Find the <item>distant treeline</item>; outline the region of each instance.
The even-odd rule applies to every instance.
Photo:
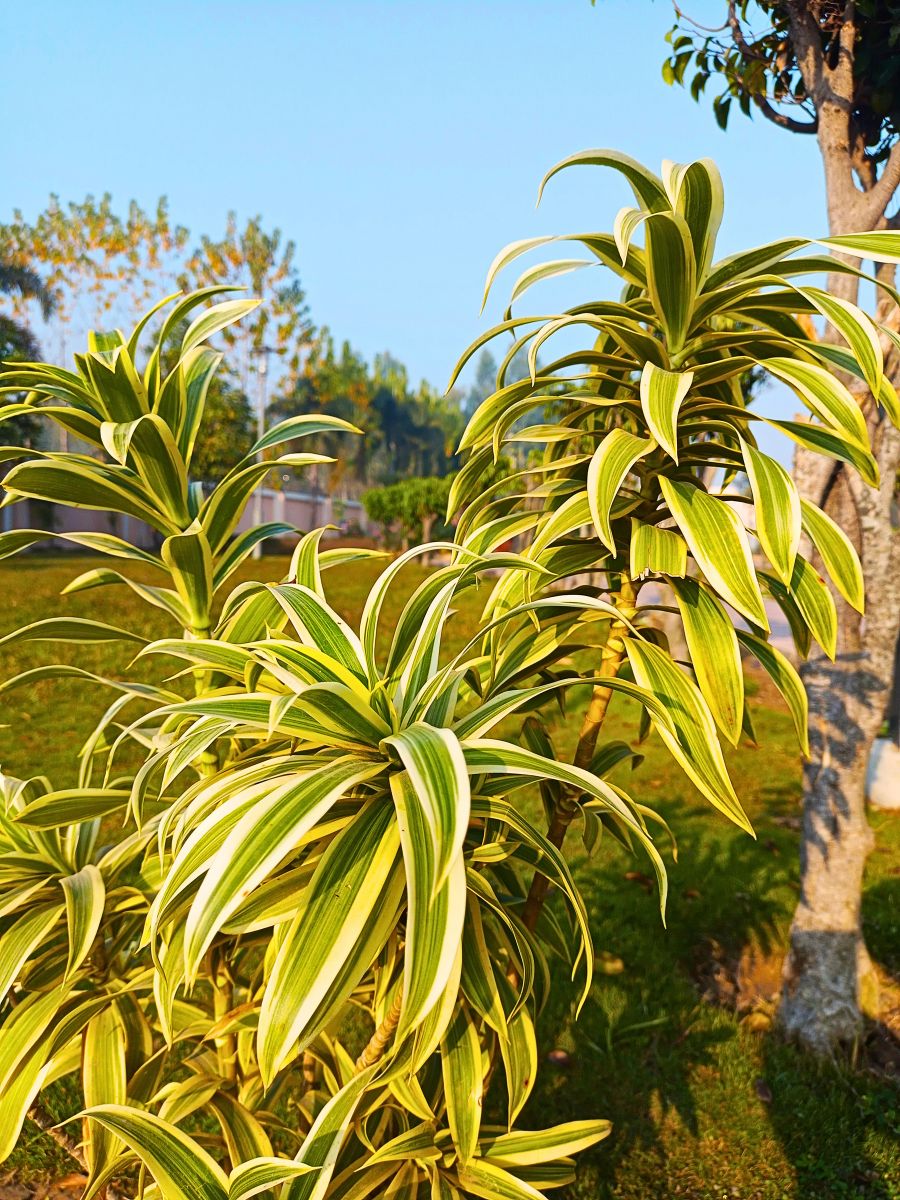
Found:
[[[55,196],[34,221],[17,212],[0,229],[0,358],[16,361],[40,358],[70,366],[72,353],[83,347],[88,329],[130,328],[140,314],[168,293],[200,287],[239,287],[263,300],[261,307],[223,340],[225,367],[209,398],[204,430],[192,465],[196,475],[213,485],[245,452],[255,438],[258,405],[263,404],[267,423],[300,412],[319,411],[341,416],[359,427],[366,436],[332,445],[323,437],[317,451],[335,454],[335,465],[273,480],[277,486],[302,486],[356,498],[365,490],[406,478],[445,477],[459,466],[454,453],[468,413],[493,389],[496,365],[488,353],[479,360],[471,389],[444,394],[425,380],[414,384],[402,362],[387,351],[368,363],[346,340],[338,346],[327,326],[314,325],[295,261],[295,245],[256,217],[242,225],[230,214],[222,237],[193,239],[187,229],[172,222],[164,199],[151,211],[133,202],[120,215],[108,196],[81,202],[62,205]],[[42,447],[42,421],[27,414],[0,423],[0,444]]]

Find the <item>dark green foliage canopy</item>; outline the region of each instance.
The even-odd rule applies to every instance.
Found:
[[[852,126],[862,149],[874,166],[884,160],[900,129],[900,2],[896,0],[857,0],[855,6],[836,0],[722,0],[722,23],[710,28],[694,20],[690,11],[675,4],[676,22],[667,39],[673,48],[662,69],[666,81],[687,86],[698,101],[711,81],[716,93],[712,103],[717,121],[724,130],[734,105],[749,117],[755,108],[776,124],[794,132],[817,133],[818,115],[799,65],[805,49],[796,36],[798,16],[804,19],[811,35],[818,37],[824,59],[833,69],[841,52],[841,33],[848,18],[854,21]]]
[[[269,408],[269,419],[282,419],[303,412],[320,412],[347,420],[366,433],[351,449],[324,435],[316,444],[319,451],[339,458],[331,473],[334,481],[360,486],[388,484],[407,477],[446,476],[457,464],[454,452],[465,422],[456,393],[445,397],[424,381],[414,388],[404,365],[388,353],[377,355],[371,365],[345,340],[338,349],[327,330],[322,332],[296,385],[275,399]]]
[[[362,501],[369,518],[383,526],[386,531],[395,531],[405,543],[411,540],[428,540],[435,523],[442,520],[446,512],[452,480],[450,476],[438,477],[415,477],[398,481],[384,487],[371,489],[363,493]]]

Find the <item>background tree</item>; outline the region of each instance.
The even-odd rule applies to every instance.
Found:
[[[279,228],[267,233],[260,215],[248,219],[241,229],[233,212],[228,215],[224,236],[218,240],[205,235],[187,259],[183,279],[185,288],[226,284],[247,289],[247,293],[263,300],[253,319],[227,335],[227,343],[232,349],[231,360],[245,392],[249,392],[251,375],[258,368],[260,355],[274,352],[280,369],[291,383],[299,376],[304,354],[311,344],[313,328],[295,260],[296,246],[292,240],[284,240]]]
[[[874,1001],[874,976],[862,936],[860,913],[863,869],[873,840],[865,812],[865,776],[872,744],[881,726],[891,683],[900,617],[900,548],[892,520],[896,477],[900,459],[900,432],[884,420],[867,389],[857,381],[854,390],[862,407],[880,471],[880,487],[869,490],[842,463],[816,457],[802,448],[795,453],[795,480],[803,498],[822,507],[851,538],[864,564],[868,596],[865,622],[839,596],[839,652],[834,664],[815,652],[802,672],[810,700],[812,757],[804,773],[804,821],[801,859],[802,893],[791,931],[780,1016],[786,1031],[817,1051],[852,1042],[860,1033],[863,1010]],[[662,71],[667,81],[687,85],[696,100],[715,87],[712,109],[724,129],[735,105],[746,116],[759,112],[782,130],[817,138],[823,161],[829,228],[832,235],[900,228],[900,216],[888,212],[900,180],[900,8],[891,0],[726,0],[720,27],[702,27],[676,5],[676,26],[668,36],[673,50]],[[891,390],[900,383],[896,293],[879,290],[878,317],[890,330],[882,339]],[[831,275],[828,288],[842,306],[853,305],[859,299],[860,277],[850,273]],[[876,268],[880,283],[892,283],[895,267],[887,263]],[[787,248],[783,242],[772,246],[773,259]]]
[[[403,551],[411,545],[430,541],[436,526],[445,519],[452,483],[452,476],[438,477],[415,477],[398,481],[383,487],[369,490],[362,494],[362,501],[369,518],[382,526],[386,538],[398,537]]]
[[[303,412],[322,412],[351,422],[367,435],[349,453],[346,445],[338,447],[327,432],[314,440],[318,452],[337,457],[334,466],[316,468],[307,473],[312,487],[326,486],[355,498],[374,484],[383,485],[408,477],[446,476],[455,466],[454,450],[462,430],[463,418],[457,391],[445,397],[424,381],[413,392],[405,366],[389,353],[376,355],[371,369],[362,356],[345,340],[338,349],[327,327],[317,332],[299,378],[271,404],[268,415],[280,419]]]
[[[491,350],[485,349],[479,356],[475,368],[474,379],[466,394],[465,409],[469,415],[497,388],[498,364]],[[505,382],[510,383],[529,377],[530,371],[526,354],[520,349],[514,353],[504,373]]]
[[[465,407],[467,413],[473,413],[478,407],[495,389],[496,384],[497,364],[493,354],[485,348],[479,356],[475,366],[474,380],[469,388],[466,396]]]
[[[11,293],[14,318],[26,318],[36,300],[45,319],[52,315],[55,335],[47,339],[62,362],[66,360],[66,342],[73,327],[78,335],[92,323],[105,328],[117,323],[126,327],[161,293],[178,290],[175,278],[188,238],[187,228],[171,223],[166,199],[161,197],[154,210],[146,210],[132,200],[123,216],[114,211],[111,196],[107,193],[98,200],[89,194],[84,201],[63,205],[55,194],[34,221],[27,221],[20,210],[14,210],[11,222],[0,225],[0,254],[6,271],[18,272],[20,279],[43,277],[39,290],[15,286],[15,290],[0,286]]]
[[[0,363],[33,362],[40,360],[41,353],[39,345],[27,327],[7,316],[0,314]],[[5,420],[0,426],[0,445],[38,448],[41,422],[39,418],[29,413],[24,413]],[[24,393],[13,393],[3,397],[8,404],[24,400]]]
[[[145,209],[132,199],[123,215],[116,211],[110,194],[64,204],[54,194],[45,210],[30,222],[16,209],[10,222],[0,225],[1,290],[11,292],[14,318],[25,317],[36,299],[47,318],[53,309],[60,361],[66,361],[66,340],[89,326],[129,325],[159,294],[207,286],[233,285],[263,299],[266,303],[246,329],[226,335],[232,365],[246,394],[264,348],[278,356],[279,370],[293,379],[299,372],[303,352],[311,340],[313,329],[295,260],[296,246],[277,229],[267,231],[259,214],[240,227],[234,213],[229,214],[222,238],[205,235],[191,248],[189,229],[171,221],[166,197],[161,197],[154,209]],[[36,272],[44,278],[39,293],[28,285],[40,280]]]
[[[5,299],[10,298],[22,305],[31,300],[35,300],[44,318],[48,318],[54,309],[54,297],[36,271],[27,266],[0,260],[0,296]],[[19,321],[0,313],[0,362],[35,362],[41,357],[41,349],[28,327]],[[26,413],[5,422],[0,433],[0,445],[36,446],[41,423]],[[6,402],[19,400],[14,394]]]
[[[45,319],[49,318],[55,306],[55,298],[38,274],[28,267],[8,262],[0,261],[0,295],[17,297],[22,302],[36,300]]]
[[[282,398],[271,409],[272,414],[281,418],[306,412],[324,412],[348,420],[367,435],[354,446],[337,446],[329,435],[323,434],[317,443],[320,453],[333,455],[336,460],[328,475],[330,486],[353,496],[370,479],[371,465],[381,441],[377,416],[372,407],[373,384],[365,359],[345,339],[338,352],[329,329],[325,327],[317,333],[306,361],[303,372],[289,395]]]
[[[377,355],[371,367],[347,340],[337,344],[326,325],[316,331],[311,320],[296,262],[296,246],[277,229],[268,231],[259,215],[240,225],[232,212],[221,239],[203,235],[192,247],[189,230],[171,221],[165,197],[150,211],[132,201],[124,213],[117,212],[109,194],[63,205],[56,196],[32,222],[16,210],[11,221],[0,225],[0,293],[9,297],[9,320],[28,325],[42,317],[52,322],[39,339],[60,363],[67,361],[66,345],[90,327],[128,327],[151,300],[167,292],[222,285],[244,288],[265,301],[238,330],[224,330],[225,368],[209,396],[209,417],[203,445],[197,447],[198,472],[205,482],[216,482],[237,460],[248,444],[252,411],[260,400],[261,368],[264,364],[270,380],[269,420],[312,411],[348,419],[366,434],[349,453],[343,445],[332,466],[293,472],[299,485],[356,498],[366,487],[408,476],[444,476],[455,466],[454,450],[463,426],[460,393],[444,397],[425,381],[414,389],[405,366],[389,353]],[[331,456],[338,447],[327,431],[315,439],[318,451]],[[9,425],[9,436],[21,440]]]
[[[39,275],[29,267],[0,260],[0,296],[7,298],[11,297],[20,304],[35,300],[46,320],[55,307],[54,297]],[[38,342],[25,324],[6,315],[0,314],[0,363],[8,363],[39,360],[41,353]],[[0,426],[0,444],[37,447],[39,432],[39,422],[27,413],[15,417]],[[14,394],[7,397],[7,402],[22,399]]]

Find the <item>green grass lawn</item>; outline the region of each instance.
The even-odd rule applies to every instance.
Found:
[[[758,833],[754,842],[703,803],[654,738],[641,748],[646,757],[629,785],[636,797],[664,814],[678,839],[678,862],[666,851],[672,889],[665,929],[643,863],[606,844],[587,862],[574,841],[570,849],[591,916],[595,946],[605,958],[577,1024],[573,1014],[574,993],[561,971],[554,999],[540,1026],[542,1055],[557,1048],[569,1054],[563,1065],[544,1064],[537,1091],[523,1117],[523,1126],[595,1114],[613,1119],[614,1137],[585,1156],[570,1200],[606,1197],[627,1200],[674,1197],[756,1200],[900,1197],[900,1091],[887,1077],[812,1063],[766,1030],[768,1003],[796,896],[800,761],[788,718],[763,684],[754,716],[760,750],[744,745],[728,756],[736,787]],[[101,689],[69,680],[45,681],[3,697],[0,761],[11,775],[48,774],[59,787],[74,778],[74,756],[105,702]],[[0,565],[1,633],[37,618],[62,613],[93,616],[155,636],[168,632],[163,614],[156,623],[130,591],[108,589],[59,598],[58,591],[76,572],[95,563],[33,558]],[[900,975],[900,819],[874,815],[878,843],[867,872],[864,912],[867,941],[886,978]],[[114,647],[81,648],[43,644],[0,648],[0,677],[51,661],[69,661],[112,676],[124,670],[130,654]],[[347,617],[355,616],[377,566],[336,570],[328,579],[332,602]],[[35,1133],[7,1168],[22,1176],[60,1162]],[[637,737],[637,712],[626,703],[611,709],[607,733],[631,741]],[[462,602],[450,635],[457,645],[476,628],[479,597]],[[560,750],[571,750],[579,721],[577,696],[570,715],[556,720],[553,736]],[[276,579],[284,573],[285,560],[269,559],[246,566],[242,576]],[[741,955],[758,965],[738,973],[739,1012],[728,1001]],[[143,667],[147,678],[162,677],[161,662]]]

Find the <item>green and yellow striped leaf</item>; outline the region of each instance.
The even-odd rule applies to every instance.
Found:
[[[88,1021],[84,1036],[82,1082],[85,1104],[88,1109],[105,1104],[124,1105],[126,1101],[126,1054],[125,1031],[120,1017],[115,1007],[108,1007]],[[109,1166],[121,1151],[123,1143],[115,1133],[101,1123],[87,1121],[86,1152],[93,1182]]]
[[[826,238],[817,239],[820,244],[834,248],[844,253],[851,254],[863,259],[886,263],[900,263],[900,232],[889,230],[830,236]]]
[[[198,1143],[177,1127],[148,1112],[118,1104],[106,1104],[89,1108],[84,1114],[89,1120],[97,1122],[127,1145],[146,1168],[159,1188],[163,1200],[228,1200],[228,1179],[220,1167]]]
[[[303,1046],[319,1031],[326,1015],[352,990],[383,945],[393,925],[402,891],[402,874],[396,871],[400,839],[392,803],[384,796],[368,804],[329,845],[309,885],[304,909],[289,927],[276,956],[260,1012],[257,1051],[263,1079],[269,1083],[297,1043]]]
[[[205,875],[186,918],[184,948],[186,978],[193,979],[203,956],[218,931],[236,909],[318,822],[342,796],[379,772],[382,764],[345,758],[311,771],[297,782],[289,781],[255,804],[240,818],[205,864]],[[189,843],[184,852],[195,856],[198,847]]]
[[[790,593],[813,637],[833,661],[837,646],[837,614],[834,600],[825,581],[808,561],[798,553],[790,586]]]
[[[612,1124],[607,1120],[576,1120],[545,1129],[533,1131],[515,1130],[509,1133],[482,1139],[479,1145],[480,1155],[507,1167],[529,1166],[576,1154],[608,1137],[612,1131]]]
[[[786,584],[790,582],[801,533],[800,501],[793,481],[783,466],[774,459],[742,440],[741,448],[748,477],[753,495],[756,531],[761,546],[780,579]]]
[[[0,645],[26,641],[47,641],[85,644],[115,641],[129,641],[143,643],[145,639],[133,631],[123,629],[101,622],[85,618],[71,617],[54,617],[33,622],[0,638]]]
[[[370,1067],[354,1075],[321,1109],[294,1160],[317,1169],[315,1173],[289,1182],[281,1195],[281,1200],[324,1200],[353,1116],[366,1090],[372,1082],[378,1068]]]
[[[456,734],[448,729],[440,729],[418,722],[385,739],[385,743],[395,749],[405,769],[431,845],[434,861],[433,896],[444,883],[452,867],[460,857],[469,822],[470,788],[465,759]]]
[[[690,657],[700,689],[720,730],[733,745],[737,745],[740,737],[744,705],[744,685],[739,646],[732,621],[723,605],[712,592],[693,579],[671,581],[680,610]]]
[[[62,878],[60,882],[64,891],[69,941],[69,949],[66,967],[66,978],[70,977],[78,968],[91,950],[104,913],[106,890],[103,876],[97,866],[89,864],[75,874]]]
[[[213,566],[212,555],[208,540],[199,522],[195,520],[184,532],[173,536],[164,541],[161,550],[163,560],[170,570],[176,589],[190,616],[191,626],[194,633],[207,634],[210,627],[210,608],[213,590]]]
[[[274,446],[295,440],[324,433],[344,432],[360,434],[361,430],[343,419],[325,414],[302,414],[293,416],[270,427],[261,438],[256,441],[248,453],[247,457],[256,455]]]
[[[637,638],[628,638],[625,642],[627,656],[637,682],[657,697],[665,707],[671,719],[671,725],[660,723],[651,716],[664,743],[687,775],[710,802],[743,829],[752,833],[752,829],[732,785],[717,736],[715,723],[702,694],[664,651],[650,642]]]
[[[661,477],[660,484],[664,498],[696,561],[713,589],[728,603],[757,626],[767,630],[769,626],[754,568],[746,532],[739,518],[726,501],[709,495],[696,486]]]
[[[544,1193],[500,1166],[485,1159],[473,1159],[460,1162],[458,1169],[458,1179],[468,1195],[478,1197],[482,1200],[545,1200]]]
[[[693,371],[678,372],[665,370],[649,362],[644,365],[640,383],[640,394],[642,409],[648,426],[655,439],[674,461],[678,463],[678,420],[680,408],[693,382]]]
[[[739,640],[767,672],[787,703],[803,753],[808,757],[810,753],[808,731],[808,699],[805,687],[797,671],[782,652],[764,640],[746,631],[738,630],[737,635]]]
[[[484,1086],[481,1044],[476,1026],[466,1006],[459,1004],[441,1042],[441,1064],[450,1133],[460,1162],[465,1163],[477,1154]]]
[[[454,968],[462,937],[466,908],[466,876],[461,843],[452,828],[450,838],[460,843],[445,869],[440,866],[447,846],[441,837],[436,845],[431,823],[435,818],[431,799],[425,799],[409,772],[393,774],[391,781],[406,875],[407,909],[402,1008],[396,1036],[399,1041],[412,1031],[434,1007],[447,987]],[[465,789],[468,793],[468,778],[466,774]]]
[[[143,483],[149,504],[156,504],[162,507],[168,519],[181,528],[190,522],[187,504],[187,475],[185,466],[169,428],[161,418],[154,414],[145,414],[134,421],[124,424],[104,423],[101,427],[101,436],[108,453],[123,467],[131,467]]]
[[[650,215],[646,222],[646,247],[648,291],[655,311],[666,333],[669,353],[678,352],[684,345],[690,325],[696,291],[696,261],[689,227],[682,215],[672,212],[659,211]]]
[[[361,679],[365,679],[365,655],[358,636],[349,626],[327,603],[322,597],[301,584],[284,584],[272,586],[269,590],[281,606],[302,642],[328,654]]]
[[[846,533],[823,510],[803,499],[801,503],[803,528],[815,545],[836,588],[848,603],[857,611],[863,613],[865,605],[864,581],[862,567],[856,550]]]
[[[317,1169],[310,1164],[269,1156],[261,1156],[242,1163],[233,1169],[228,1181],[228,1200],[249,1200],[260,1193],[313,1172]]]
[[[660,574],[671,579],[684,577],[687,573],[687,544],[679,533],[632,519],[629,555],[629,568],[632,579],[640,579],[645,573]]]
[[[0,935],[0,1001],[4,1000],[9,989],[16,980],[20,969],[35,949],[40,946],[50,931],[58,921],[63,909],[62,905],[33,907],[21,916]]]
[[[875,324],[857,305],[816,287],[805,287],[798,289],[801,294],[806,296],[844,338],[850,348],[871,391],[877,397],[880,393],[883,374],[883,352]]]
[[[210,306],[194,319],[185,332],[182,342],[181,351],[182,357],[217,333],[238,321],[261,304],[261,300],[252,298],[224,301]]]
[[[684,165],[663,162],[662,176],[670,201],[686,220],[694,252],[698,285],[702,287],[711,263],[717,235],[724,213],[724,188],[718,168],[711,159],[706,158]]]
[[[868,434],[865,419],[860,408],[844,385],[823,366],[783,357],[773,357],[759,363],[770,374],[789,385],[806,404],[808,408],[830,426],[856,442],[864,450],[868,448]]]
[[[615,428],[603,439],[592,457],[588,470],[587,493],[591,516],[598,534],[605,545],[615,554],[616,548],[611,530],[610,515],[613,502],[626,477],[637,461],[647,455],[654,447],[653,440],[638,437],[621,428]]]

